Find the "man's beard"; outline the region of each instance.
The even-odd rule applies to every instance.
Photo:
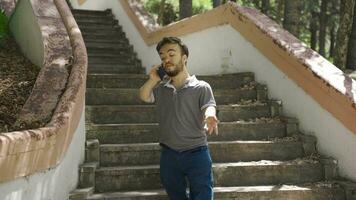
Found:
[[[172,71],[167,71],[165,70],[168,76],[170,77],[174,77],[178,75],[182,70],[183,72],[183,68],[182,61],[180,61],[176,66],[174,70]]]

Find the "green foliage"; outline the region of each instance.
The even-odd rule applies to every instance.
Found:
[[[300,5],[301,15],[299,27],[300,32],[299,39],[309,46],[311,46],[311,29],[312,25],[315,26],[316,34],[317,34],[314,43],[317,50],[319,45],[319,23],[320,21],[319,16],[321,11],[320,6],[320,0],[317,1],[313,0],[303,0]],[[162,25],[166,25],[176,21],[179,19],[179,0],[165,0],[165,8],[163,14],[160,11],[160,5],[163,0],[141,0],[144,4],[146,9],[158,19],[162,19],[158,22]],[[331,36],[330,30],[333,30],[334,37],[339,27],[340,13],[340,0],[328,0],[327,17],[326,26],[327,24],[327,31],[325,40],[326,52],[327,54],[329,52]],[[269,0],[269,3],[267,15],[282,26],[284,15],[284,0]],[[193,15],[205,12],[212,9],[212,0],[193,0]],[[242,6],[251,7],[261,10],[262,2],[261,0],[236,0],[236,3]],[[221,4],[227,3],[230,0],[221,0]],[[316,22],[313,25],[312,22]]]
[[[142,2],[144,2],[144,5],[148,12],[150,12],[157,20],[159,13],[160,15],[160,6],[161,0],[146,0]],[[174,3],[178,3],[173,0],[166,0],[165,3],[165,8],[168,7],[172,7],[173,9],[169,11],[172,12],[175,14],[178,13],[179,6],[178,4],[174,5],[176,4]]]
[[[197,14],[202,13],[204,12],[212,9],[212,5],[211,0],[193,0],[193,15]]]
[[[149,12],[155,17],[158,22],[159,15],[163,15],[163,20],[159,23],[162,25],[166,25],[173,22],[178,20],[179,18],[179,0],[165,0],[164,13],[160,13],[160,8],[161,0],[144,0],[142,1],[148,12]],[[212,5],[211,0],[193,0],[193,5],[192,12],[193,10],[193,15],[205,12],[206,11],[212,9]]]
[[[252,1],[253,0],[238,0],[236,3],[243,6],[254,7],[255,7],[255,6]]]
[[[164,10],[163,8],[164,12],[160,14],[160,10],[161,0],[145,0],[144,2],[143,0],[144,6],[150,14],[152,14],[156,20],[160,25],[166,25],[178,20],[179,7],[176,7],[180,5],[175,5],[176,2],[172,0],[167,0],[165,1]],[[161,16],[161,20],[159,19]]]
[[[4,12],[0,10],[0,46],[2,46],[5,41],[9,36],[8,25],[8,19]]]

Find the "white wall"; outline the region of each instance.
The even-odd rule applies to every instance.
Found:
[[[356,161],[353,159],[356,154],[356,135],[345,127],[327,111],[324,109],[301,88],[276,67],[239,33],[229,25],[223,25],[187,35],[180,38],[186,43],[189,48],[190,54],[188,62],[188,67],[191,74],[214,74],[249,71],[254,72],[257,81],[268,85],[269,93],[270,98],[282,100],[284,113],[286,116],[299,118],[301,132],[312,134],[316,136],[318,140],[318,149],[322,154],[336,158],[339,162],[340,174],[345,177],[356,181]],[[95,9],[96,4],[101,9],[105,9],[110,7],[103,8],[103,6],[110,6],[117,17],[131,43],[134,47],[144,66],[149,70],[152,65],[159,63],[159,58],[155,49],[155,45],[148,47],[144,42],[135,27],[126,14],[117,0],[103,0],[99,2],[95,0],[89,0],[82,5],[81,9]]]
[[[85,142],[84,110],[80,120],[80,123],[74,135],[71,143],[66,154],[57,167],[22,178],[17,179],[12,181],[0,184],[0,199],[3,200],[63,200],[68,199],[69,193],[77,187],[79,165],[84,162]]]

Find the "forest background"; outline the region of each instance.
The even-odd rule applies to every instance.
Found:
[[[356,0],[232,0],[242,6],[254,7],[278,23],[308,46],[326,58],[340,69],[349,73],[356,70],[356,13],[355,15]],[[159,24],[163,26],[187,17],[197,14],[205,12],[225,3],[230,0],[137,0],[142,2],[144,6],[156,19]],[[0,49],[9,35],[8,28],[7,19],[4,12],[0,11]]]
[[[291,33],[313,49],[333,63],[356,80],[356,8],[355,0],[233,0],[237,3],[242,6],[254,7],[278,23]],[[0,133],[19,129],[14,126],[18,113],[30,94],[40,68],[35,66],[28,60],[24,58],[20,50],[11,36],[9,29],[9,20],[4,11],[0,9]],[[227,3],[228,0],[134,0],[140,1],[145,7],[156,19],[159,24],[163,26],[190,16],[208,11],[220,5]]]
[[[326,58],[343,71],[350,72],[356,70],[356,14],[354,14],[356,0],[233,0],[237,3],[242,6],[254,7],[278,23],[308,46]],[[163,26],[187,17],[197,14],[205,12],[227,2],[229,0],[141,0],[148,12],[156,19],[159,24]]]

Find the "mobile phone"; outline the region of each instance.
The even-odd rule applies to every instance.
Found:
[[[157,72],[161,80],[165,79],[164,78],[167,74],[162,65],[162,64],[158,67]]]

